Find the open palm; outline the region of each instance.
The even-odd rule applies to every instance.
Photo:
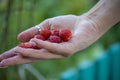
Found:
[[[68,16],[60,16],[48,19],[47,19],[39,24],[40,27],[41,25],[41,28],[47,28],[51,30],[54,29],[60,29],[69,28],[71,30],[72,34],[72,39],[71,37],[70,41],[61,43],[59,44],[55,43],[51,43],[47,41],[43,41],[35,38],[29,39],[38,33],[37,29],[34,27],[31,28],[23,32],[18,35],[18,39],[22,42],[28,42],[33,43],[39,47],[41,47],[43,48],[39,50],[31,49],[27,49],[19,47],[18,46],[0,55],[0,66],[3,67],[19,64],[22,64],[34,62],[42,60],[51,59],[60,59],[65,58],[71,55],[76,52],[86,48],[87,47],[97,40],[101,35],[96,27],[96,24],[94,23],[86,17],[84,15],[82,16],[66,15]]]

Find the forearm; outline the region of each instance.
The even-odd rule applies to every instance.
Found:
[[[105,32],[114,25],[118,22],[120,21],[120,0],[101,0],[89,11],[87,11],[89,12],[84,15],[87,16],[89,19],[95,23],[96,23],[98,29],[101,34],[101,32],[104,33]]]

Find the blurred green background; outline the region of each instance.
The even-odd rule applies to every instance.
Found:
[[[19,44],[19,42],[16,37],[20,32],[33,26],[48,18],[49,18],[61,15],[65,15],[69,14],[80,15],[86,12],[97,3],[98,0],[0,0],[0,45],[1,45],[0,49],[0,53],[2,53],[5,51],[10,49],[18,44]],[[103,50],[106,49],[112,44],[119,41],[120,39],[120,35],[119,37],[120,31],[120,23],[118,23],[106,33],[97,41],[92,45],[88,48],[80,52],[78,52],[72,56],[68,58],[61,60],[50,60],[42,61],[28,65],[22,65],[9,67],[4,69],[0,69],[0,80],[38,80],[38,78],[40,78],[44,77],[46,79],[45,80],[59,80],[59,77],[60,73],[69,68],[74,67],[84,60],[89,59],[94,59],[97,54]],[[40,80],[44,80],[44,79],[40,79]]]

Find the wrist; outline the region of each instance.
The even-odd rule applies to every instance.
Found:
[[[100,32],[104,32],[103,31],[105,32],[119,21],[120,21],[120,4],[119,6],[120,1],[118,0],[113,1],[109,0],[100,0],[96,5],[95,7],[94,7],[84,15],[91,21],[95,23],[97,28],[98,28]]]

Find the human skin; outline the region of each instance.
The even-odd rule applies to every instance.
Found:
[[[70,56],[75,53],[75,52],[80,51],[86,48],[96,41],[98,39],[114,25],[118,22],[120,21],[120,0],[100,0],[92,9],[80,16],[71,15],[59,16],[53,18],[47,19],[39,24],[42,28],[54,29],[58,29],[69,28],[73,34],[71,39],[69,40],[71,41],[60,43],[61,44],[46,42],[48,41],[37,40],[39,39],[34,38],[29,41],[29,39],[38,33],[38,30],[34,27],[31,28],[25,31],[24,31],[18,35],[18,39],[22,42],[29,42],[29,43],[37,45],[37,46],[43,48],[39,50],[31,49],[27,49],[16,46],[16,47],[8,51],[7,51],[0,55],[0,67],[4,67],[21,64],[30,63],[42,60],[53,59],[62,59]]]

